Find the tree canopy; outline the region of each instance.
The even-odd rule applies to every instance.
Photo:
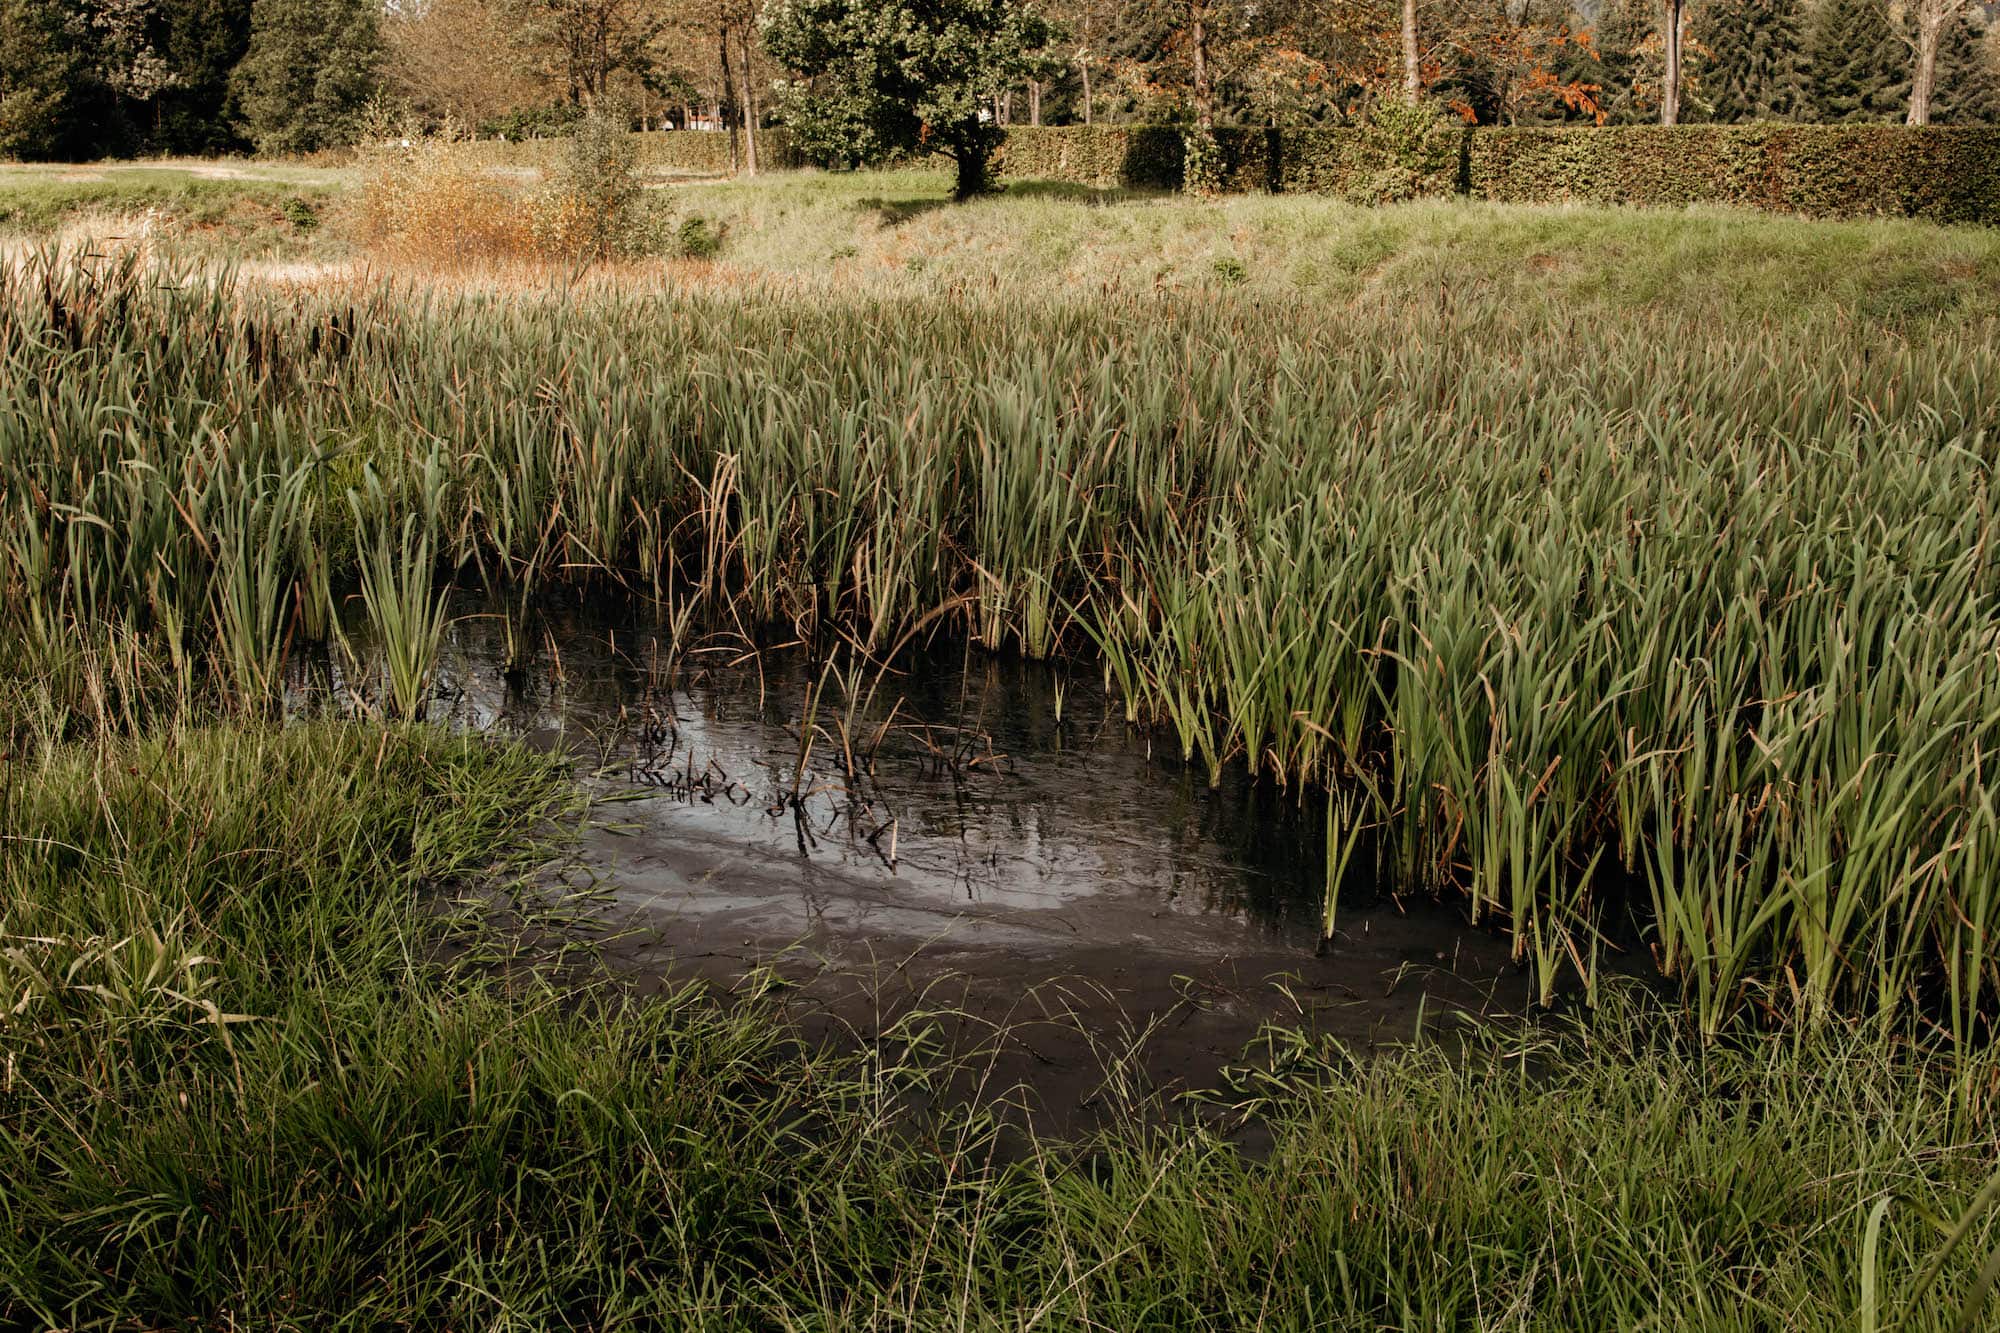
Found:
[[[801,77],[781,88],[780,113],[806,151],[856,164],[880,161],[897,154],[938,153],[952,158],[958,167],[955,194],[961,199],[988,189],[990,158],[1002,136],[990,104],[1002,90],[1020,84],[1038,65],[1052,33],[1047,22],[1010,0],[778,0],[764,11],[760,27],[766,51]]]
[[[742,136],[742,165],[755,162],[749,127],[786,120],[798,147],[829,163],[857,165],[914,153],[955,158],[966,190],[982,188],[999,129],[1023,122],[1300,127],[1367,124],[1375,104],[1408,96],[1399,0],[501,0],[0,0],[0,156],[46,158],[314,149],[342,144],[357,131],[360,106],[379,96],[414,121],[517,136],[561,132],[590,110],[629,110],[633,125],[717,128]],[[1918,99],[1922,14],[1948,9],[1950,24],[1933,33],[1932,119],[1944,124],[2000,122],[2000,48],[1985,0],[1690,0],[1679,102],[1686,120],[1902,121]],[[1660,118],[1665,81],[1663,0],[1413,0],[1415,91],[1475,124],[1638,123]]]
[[[246,131],[262,152],[303,153],[351,142],[364,109],[377,87],[382,55],[378,0],[255,0],[249,49],[235,73],[234,83]]]

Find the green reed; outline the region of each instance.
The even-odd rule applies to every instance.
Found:
[[[2000,574],[1989,557],[2000,433],[2000,342],[1989,324],[1903,335],[1826,316],[1779,328],[1689,324],[1641,312],[1615,327],[1583,327],[1557,310],[1456,292],[1449,308],[1325,307],[1221,292],[1177,297],[686,295],[650,285],[565,296],[254,289],[217,275],[41,257],[0,276],[0,532],[7,631],[46,643],[76,625],[114,623],[218,661],[253,694],[290,633],[323,637],[322,606],[350,591],[409,629],[397,707],[415,710],[444,584],[472,570],[497,585],[602,583],[817,639],[835,629],[880,652],[913,624],[950,622],[994,648],[1095,654],[1135,720],[1159,726],[1211,778],[1238,764],[1289,787],[1342,793],[1340,856],[1364,828],[1380,873],[1409,888],[1457,892],[1554,986],[1601,968],[1606,903],[1638,900],[1654,954],[1712,1032],[1742,1009],[1802,1018],[1935,1019],[1965,1040],[1983,1031],[2000,985],[2000,841],[1991,768],[2000,746]]]

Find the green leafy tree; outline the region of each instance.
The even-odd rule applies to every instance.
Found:
[[[230,76],[248,51],[253,7],[250,0],[178,0],[161,6],[157,45],[176,81],[154,99],[145,135],[159,151],[200,155],[240,150],[246,143],[237,128],[231,104]]]
[[[1816,120],[1830,123],[1895,121],[1903,118],[1908,87],[1907,55],[1894,29],[1886,0],[1822,0],[1808,43],[1813,113]]]
[[[897,153],[934,152],[953,158],[957,168],[954,196],[963,199],[990,188],[989,160],[1004,135],[989,113],[993,96],[1031,75],[1051,33],[1046,22],[1011,0],[778,0],[765,8],[759,25],[767,53],[802,77],[779,86],[779,115],[793,131],[795,145],[820,160],[848,165],[878,162]]]
[[[232,81],[245,131],[261,152],[304,153],[354,142],[365,106],[377,91],[383,55],[378,0],[255,0],[248,50]]]
[[[77,123],[80,97],[87,75],[87,55],[73,11],[60,0],[0,0],[0,155],[32,159],[77,156],[74,131]]]
[[[1810,113],[1810,85],[1802,15],[1797,0],[1719,0],[1703,9],[1695,27],[1695,43],[1707,53],[1702,68],[1702,86],[1712,120],[1725,123],[1798,119]]]

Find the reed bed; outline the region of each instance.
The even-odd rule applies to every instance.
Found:
[[[1143,722],[1212,774],[1239,763],[1302,794],[1330,791],[1338,869],[1463,898],[1555,987],[1602,972],[1607,904],[1639,902],[1654,957],[1712,1034],[1736,1015],[1935,1026],[1963,1044],[1984,1040],[2000,982],[2000,839],[1991,769],[2000,740],[2000,671],[1991,479],[2000,444],[2000,340],[1989,322],[1902,335],[1834,318],[1698,327],[1642,311],[1611,327],[1478,297],[1338,310],[1226,292],[1024,300],[1004,290],[817,301],[808,291],[689,296],[659,284],[505,296],[371,287],[253,288],[219,273],[43,254],[0,275],[0,612],[24,659],[46,661],[116,634],[228,686],[236,707],[267,709],[289,658],[337,635],[338,605],[358,593],[394,676],[364,690],[400,713],[419,712],[443,580],[481,581],[512,596],[557,583],[634,592],[665,607],[889,651],[910,628],[959,628],[996,650],[1091,656]],[[14,746],[103,724],[104,701],[79,694],[30,727],[10,717]]]

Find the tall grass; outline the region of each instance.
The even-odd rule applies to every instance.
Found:
[[[1342,855],[1364,846],[1401,886],[1464,894],[1470,913],[1507,931],[1548,988],[1602,968],[1606,903],[1637,899],[1655,958],[1713,1033],[1737,1013],[1938,1024],[1966,1043],[1984,1038],[2000,979],[2000,840],[1990,768],[2000,737],[1992,472],[2000,446],[2000,343],[1985,322],[1903,336],[1829,317],[1777,328],[1687,325],[1640,311],[1618,327],[1580,327],[1556,310],[1459,295],[1447,306],[1336,310],[1226,293],[1102,299],[689,297],[659,286],[513,299],[332,288],[278,294],[205,275],[43,257],[0,277],[0,505],[8,624],[43,642],[81,624],[174,633],[251,685],[286,644],[273,619],[374,579],[392,564],[433,575],[615,586],[814,636],[838,629],[880,649],[935,610],[994,649],[1094,653],[1131,708],[1212,773],[1240,763],[1283,785],[1341,792]],[[390,531],[434,505],[435,541],[383,544],[339,517],[366,475],[378,479]]]

